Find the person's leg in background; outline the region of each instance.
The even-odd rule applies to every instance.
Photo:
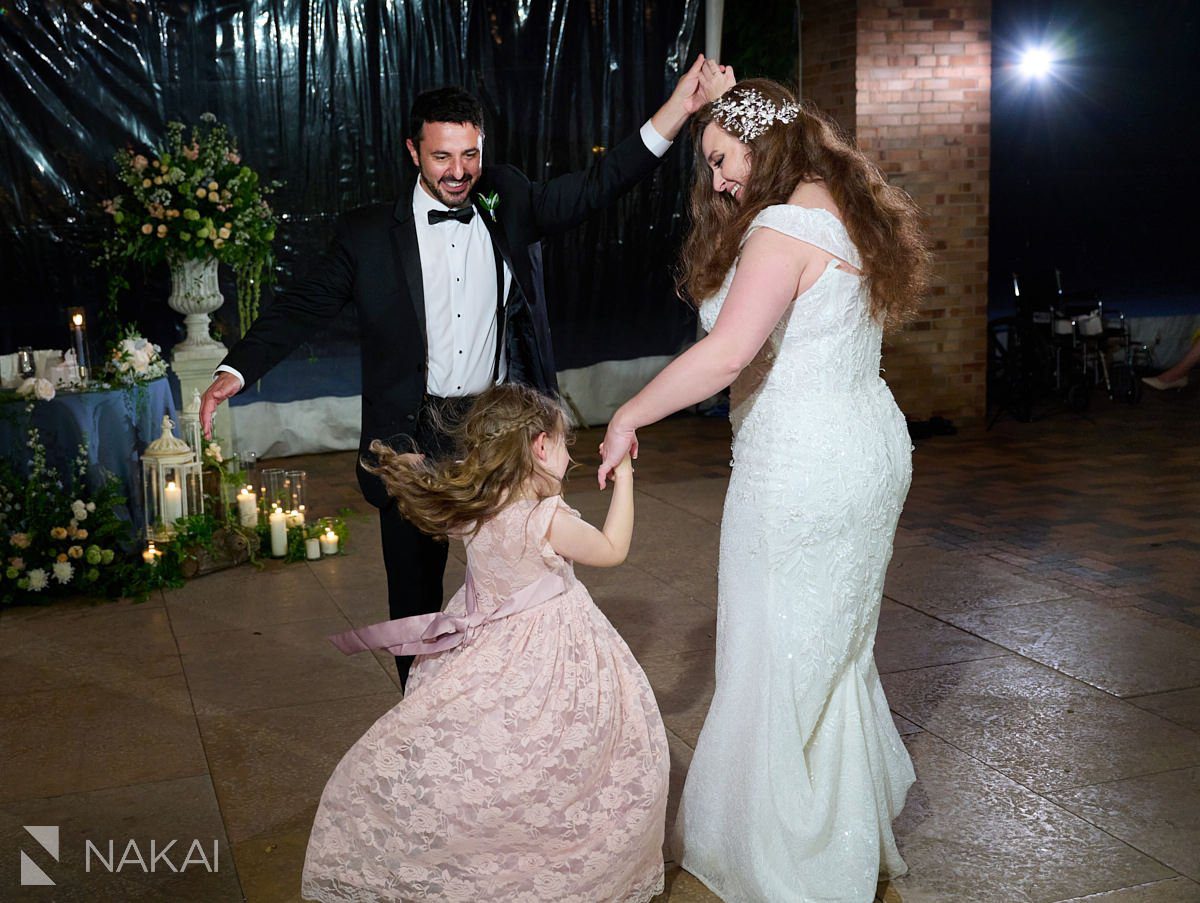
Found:
[[[1193,335],[1193,343],[1187,354],[1172,367],[1153,377],[1144,377],[1143,382],[1150,387],[1161,390],[1185,387],[1188,383],[1188,375],[1191,369],[1200,363],[1200,334]]]

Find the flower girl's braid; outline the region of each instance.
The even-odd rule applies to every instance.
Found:
[[[507,423],[501,423],[489,429],[477,438],[480,443],[491,443],[515,433],[521,433],[532,439],[539,433],[543,431],[542,424],[544,420],[544,415],[542,411],[531,410]]]
[[[370,444],[371,457],[363,456],[364,469],[379,476],[404,517],[425,533],[443,538],[452,531],[475,530],[501,510],[514,496],[531,491],[541,498],[560,492],[559,481],[539,468],[530,445],[540,433],[566,436],[568,419],[560,403],[528,387],[508,383],[488,390],[475,401],[461,424],[451,431],[457,441],[457,452],[443,460],[431,462],[418,453],[400,453],[377,439]]]

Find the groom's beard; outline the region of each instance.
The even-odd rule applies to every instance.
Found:
[[[450,182],[454,180],[444,176],[437,184],[427,177],[425,173],[421,171],[419,177],[426,188],[435,198],[446,206],[452,208],[468,206],[470,202],[470,192],[479,178],[479,174],[465,174],[466,182],[458,193],[450,193],[442,184],[446,182]]]

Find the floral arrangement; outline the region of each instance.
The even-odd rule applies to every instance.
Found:
[[[257,314],[263,274],[273,263],[272,247],[278,220],[266,198],[279,183],[264,184],[243,162],[232,135],[211,113],[204,113],[185,139],[185,126],[179,122],[168,122],[165,142],[145,155],[127,147],[115,155],[118,178],[129,191],[102,202],[103,210],[112,218],[113,234],[106,242],[99,262],[109,265],[113,272],[109,284],[110,302],[115,302],[116,292],[128,285],[118,270],[128,259],[151,265],[164,261],[213,258],[233,267],[236,279],[240,330],[243,334]]]
[[[81,445],[74,461],[73,485],[66,485],[57,470],[47,465],[45,448],[37,429],[29,429],[27,443],[30,455],[27,475],[18,474],[7,460],[0,471],[0,602],[29,601],[57,594],[119,595],[124,591],[133,573],[130,563],[121,553],[119,545],[131,541],[130,527],[117,516],[116,508],[124,503],[115,478],[110,478],[96,493],[87,488],[88,451]]]
[[[166,375],[167,367],[165,360],[161,357],[161,348],[145,339],[134,327],[127,326],[119,333],[117,341],[111,346],[107,362],[107,374],[111,382],[121,385],[130,386],[152,381]]]

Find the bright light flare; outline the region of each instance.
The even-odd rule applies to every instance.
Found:
[[[1041,47],[1027,48],[1022,54],[1019,63],[1019,68],[1022,75],[1029,79],[1040,79],[1050,74],[1055,61],[1053,55],[1048,49]]]

